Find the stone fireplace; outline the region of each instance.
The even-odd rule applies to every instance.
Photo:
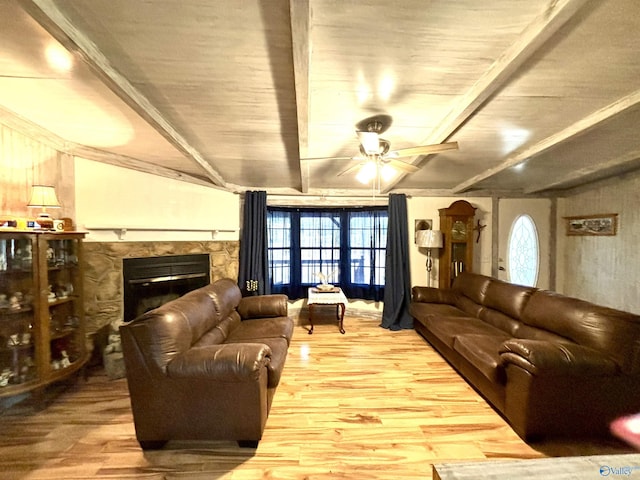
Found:
[[[239,262],[239,241],[196,241],[192,242],[84,242],[85,284],[85,313],[87,325],[87,332],[90,336],[112,323],[125,320],[124,309],[123,259],[128,258],[156,257],[193,254],[208,254],[210,265],[210,280],[214,281],[225,277],[237,279]]]

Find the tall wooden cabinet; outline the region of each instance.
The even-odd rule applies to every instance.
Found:
[[[38,233],[1,231],[0,236],[0,397],[6,397],[40,388],[69,376],[85,365],[88,359],[85,337],[82,273],[82,240],[85,234],[72,232],[58,233]]]
[[[475,209],[469,202],[462,200],[453,202],[448,208],[439,209],[440,221],[440,229],[443,233],[443,246],[438,264],[439,274],[439,288],[449,288],[457,275],[463,271],[473,271],[473,236]]]

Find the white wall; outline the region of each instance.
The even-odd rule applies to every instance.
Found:
[[[121,240],[132,241],[178,241],[239,240],[240,200],[239,195],[215,189],[75,157],[75,167],[76,221],[79,229],[90,231],[85,240],[108,242]],[[132,227],[155,229],[151,230],[136,231]],[[129,227],[124,235],[117,229]],[[226,232],[211,233],[213,230],[231,230]]]
[[[412,197],[407,199],[407,210],[409,222],[409,227],[411,283],[413,286],[420,285],[427,285],[426,258],[426,250],[417,248],[414,242],[415,226],[415,219],[433,219],[433,229],[438,231],[440,226],[439,209],[448,207],[460,197]],[[474,223],[475,225],[479,219],[482,225],[487,225],[482,231],[479,242],[474,244],[474,272],[491,276],[492,237],[491,239],[492,225],[491,213],[492,209],[492,199],[485,197],[470,197],[464,199],[477,208]],[[431,286],[438,286],[438,251],[432,251],[434,258],[434,267],[432,271]],[[474,232],[474,243],[478,233]]]

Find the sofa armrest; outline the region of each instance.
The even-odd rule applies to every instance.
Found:
[[[504,365],[510,363],[520,367],[535,375],[562,375],[593,376],[608,375],[618,373],[618,368],[615,362],[601,353],[594,349],[576,344],[526,339],[511,339],[504,342],[500,349],[501,359]]]
[[[263,295],[243,297],[240,302],[237,309],[242,319],[245,320],[254,318],[285,317],[288,315],[288,297],[283,294],[273,294],[269,295]]]
[[[270,347],[264,344],[256,343],[237,343],[235,344],[222,344],[191,348],[183,353],[176,356],[167,366],[167,375],[172,378],[194,378],[233,382],[254,380],[259,377],[261,369],[267,366],[270,361],[271,353]]]
[[[414,286],[412,289],[412,301],[423,303],[432,303],[455,304],[455,295],[452,289],[441,289],[434,287]]]

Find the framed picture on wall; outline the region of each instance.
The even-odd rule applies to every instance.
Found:
[[[616,235],[617,231],[617,220],[618,214],[599,214],[597,215],[591,215],[564,217],[567,222],[567,235],[584,235],[609,236]]]

